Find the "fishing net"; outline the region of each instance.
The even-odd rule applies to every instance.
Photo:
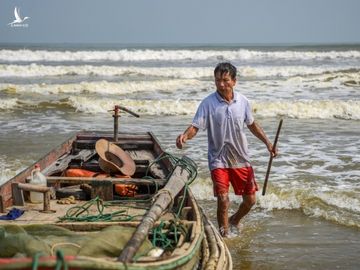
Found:
[[[19,257],[32,257],[39,253],[43,256],[51,256],[57,253],[55,251],[61,250],[65,256],[70,255],[78,255],[96,257],[118,257],[135,230],[136,228],[120,226],[111,226],[96,232],[74,232],[64,228],[52,225],[26,225],[22,226],[16,225],[2,225],[0,228],[0,257],[4,258]],[[138,251],[137,255],[145,254],[152,249],[152,245],[150,241],[146,239]]]

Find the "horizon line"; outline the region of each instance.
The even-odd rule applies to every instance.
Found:
[[[36,45],[61,45],[65,44],[74,45],[180,45],[203,46],[201,45],[214,46],[218,45],[227,46],[239,45],[248,46],[289,46],[324,45],[322,46],[331,45],[360,45],[360,42],[226,42],[221,43],[217,42],[122,42],[62,42],[1,42],[0,40],[0,44],[23,45],[27,44]]]

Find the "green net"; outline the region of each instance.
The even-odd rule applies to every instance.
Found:
[[[0,257],[4,258],[19,257],[32,257],[39,253],[42,256],[48,256],[56,254],[56,251],[61,250],[65,256],[70,255],[78,255],[96,257],[118,257],[136,228],[120,226],[110,226],[100,231],[94,232],[74,232],[67,229],[52,225],[27,225],[23,226],[15,225],[4,225],[0,227]],[[151,242],[146,239],[136,255],[146,254],[152,247]]]

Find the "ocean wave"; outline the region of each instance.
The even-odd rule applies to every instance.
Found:
[[[291,189],[285,189],[273,185],[271,189],[267,192],[266,196],[262,196],[258,193],[256,207],[263,209],[266,211],[281,210],[297,210],[301,211],[306,215],[313,217],[320,217],[332,222],[347,226],[354,226],[360,228],[360,200],[356,191],[352,191],[340,189],[333,190],[320,188],[310,188],[307,186],[302,186],[301,188],[295,187]],[[213,192],[210,178],[197,178],[195,182],[191,186],[192,191],[199,200],[214,200],[216,198],[208,195],[213,193]],[[231,193],[230,195],[231,201],[240,202],[239,197]]]
[[[337,118],[350,120],[360,120],[360,101],[353,101],[301,101],[255,102],[252,103],[253,110],[256,116],[269,117],[283,117],[307,119],[313,118],[328,119]],[[74,107],[76,111],[90,113],[105,112],[110,108],[119,103],[141,114],[150,115],[191,115],[195,113],[200,101],[194,100],[170,100],[165,99],[157,100],[140,100],[126,99],[120,100],[91,98],[76,96],[69,97],[69,104]]]
[[[83,95],[86,93],[98,90],[79,86],[76,90],[71,86],[59,89],[55,86],[51,88],[45,88],[45,93],[66,93],[66,95],[55,95],[50,98],[43,97],[30,100],[26,95],[22,99],[22,96],[0,100],[0,110],[7,110],[15,109],[25,110],[30,109],[35,107],[40,110],[52,108],[60,110],[67,110],[71,108],[78,112],[93,113],[105,113],[110,108],[117,104],[127,106],[131,109],[141,114],[148,115],[193,115],[196,111],[201,99],[187,99],[177,98],[169,99],[145,98],[147,97],[133,99],[129,98],[103,96],[95,95]],[[360,120],[360,100],[276,100],[272,101],[252,100],[251,103],[252,109],[256,117],[282,117],[304,119],[331,119]],[[107,85],[101,87],[101,93],[120,94],[126,95],[127,91],[122,91],[110,86],[104,87]],[[31,91],[44,94],[44,89],[34,89]],[[142,85],[139,89],[135,87],[135,91],[139,91],[146,86]],[[28,88],[19,89],[27,94]],[[17,89],[10,88],[10,91],[20,91]],[[171,85],[167,85],[168,90]],[[69,94],[75,93],[69,97]]]
[[[294,189],[285,191],[277,188],[273,188],[272,193],[269,193],[265,196],[258,197],[258,201],[257,206],[268,211],[279,209],[294,210],[301,210],[305,215],[316,217],[321,217],[327,220],[343,225],[360,227],[360,200],[354,192],[353,193],[341,190],[331,191],[326,192],[317,190],[318,191],[304,189],[302,190],[294,188]]]
[[[3,99],[0,99],[0,110],[8,110],[13,108],[17,106],[18,104],[18,99],[16,98],[5,99],[7,98]]]
[[[112,82],[102,81],[86,82],[63,84],[48,84],[44,83],[38,84],[0,84],[0,91],[14,94],[17,93],[35,93],[45,95],[54,95],[63,93],[72,94],[82,94],[93,93],[101,95],[108,94],[116,95],[117,94],[129,94],[143,91],[150,92],[158,91],[169,92],[173,92],[179,89],[183,89],[188,87],[197,89],[205,86],[204,83],[197,80],[187,79],[178,79],[170,80],[166,80],[136,81]]]
[[[81,62],[104,61],[114,62],[121,61],[128,62],[151,61],[197,61],[210,60],[221,61],[226,60],[230,61],[243,60],[292,60],[338,60],[355,59],[360,58],[360,51],[356,50],[336,51],[296,51],[292,50],[282,51],[266,51],[245,49],[229,50],[208,50],[164,49],[126,49],[102,51],[92,51],[88,50],[80,51],[62,51],[30,50],[26,49],[16,50],[1,49],[0,52],[0,61],[9,62]]]
[[[27,167],[23,165],[25,163],[18,159],[14,159],[10,158],[3,154],[0,154],[0,185],[4,183],[16,175],[24,169]]]
[[[39,101],[35,102],[27,99],[12,99],[0,101],[0,110],[7,110],[15,109],[26,110],[31,110],[35,108],[38,110],[47,109],[67,110],[72,109],[78,112],[94,114],[99,113],[105,113],[115,105],[117,104],[129,107],[132,110],[143,115],[194,115],[201,100],[165,99],[141,99],[103,98],[88,96],[80,96],[72,95],[72,96],[58,100]],[[315,101],[317,100],[287,101],[282,101],[255,101],[251,102],[254,113],[256,117],[281,117],[305,119],[331,119],[360,120],[360,100],[351,100],[345,101],[339,100]]]
[[[97,95],[102,97],[108,95],[128,95],[140,93],[152,97],[157,97],[172,94],[172,98],[191,99],[201,99],[214,90],[214,83],[212,77],[204,78],[184,78],[200,75],[204,75],[207,71],[199,69],[194,74],[189,70],[181,68],[178,70],[174,69],[176,74],[175,78],[147,77],[140,77],[132,78],[125,75],[117,79],[112,77],[107,80],[102,77],[91,80],[86,80],[82,77],[74,79],[65,80],[41,79],[30,80],[34,83],[26,83],[27,80],[19,80],[24,83],[0,83],[0,92],[6,94],[10,97],[14,95],[34,94],[45,95],[72,94]],[[278,76],[279,70],[248,68],[241,71],[239,80],[236,89],[252,100],[258,97],[271,100],[288,99],[288,100],[299,99],[319,100],[328,99],[339,99],[343,100],[352,99],[357,99],[358,96],[357,89],[360,85],[360,74],[359,70],[354,69],[332,72],[328,71],[315,75],[303,75],[289,77],[285,79],[272,78],[266,79],[252,79],[251,76],[255,76],[256,72],[262,73],[265,76],[270,74]],[[143,69],[147,74],[160,75],[170,75],[169,70]],[[284,74],[290,75],[290,71],[283,69]],[[300,70],[294,69],[294,74]],[[183,77],[183,78],[176,78],[176,76]],[[247,77],[241,74],[247,74]]]
[[[73,66],[60,65],[56,66],[52,66],[37,64],[30,64],[28,65],[0,65],[0,77],[34,77],[57,76],[86,76],[93,77],[97,76],[112,77],[122,76],[133,77],[135,76],[140,77],[145,76],[184,79],[213,78],[213,67],[133,67],[135,66],[121,67],[104,65],[100,66],[87,65]],[[360,74],[360,66],[323,66],[319,67],[309,66],[275,66],[238,66],[238,73],[241,78],[245,77],[256,78],[279,77],[305,76],[320,74],[324,74],[330,76],[339,76],[351,74]]]
[[[360,101],[316,101],[311,100],[307,101],[296,101],[252,102],[252,107],[256,116],[267,117],[284,117],[306,119],[316,118],[325,119],[330,119],[335,118],[351,120],[360,120]],[[100,99],[75,96],[69,98],[69,104],[74,107],[77,111],[89,113],[104,112],[118,103],[120,103],[141,114],[150,115],[191,115],[195,113],[200,101],[194,100],[172,100],[168,99],[154,100],[141,100],[125,99],[121,100],[107,99]]]
[[[270,117],[283,116],[291,118],[310,119],[308,118],[327,119],[334,118],[352,120],[360,120],[360,100],[350,100],[346,101],[338,100],[323,100],[319,101],[315,100],[304,100],[302,101],[285,101],[263,102],[256,102],[252,103],[254,113],[264,117]]]
[[[49,76],[74,76],[78,75],[87,76],[130,76],[151,76],[156,77],[179,78],[189,79],[207,77],[212,76],[213,72],[213,68],[192,67],[190,68],[164,67],[146,67],[148,68],[130,66],[126,67],[109,66],[105,65],[99,66],[88,65],[74,66],[64,66],[66,65],[51,66],[35,64],[31,64],[29,65],[0,65],[0,77],[40,77]]]
[[[74,107],[77,111],[89,113],[106,113],[109,108],[113,108],[115,104],[120,104],[140,114],[147,115],[187,115],[194,112],[199,104],[199,101],[189,100],[164,100],[166,99],[158,100],[137,100],[127,99],[123,100],[107,99],[100,99],[102,100],[80,97],[73,97],[75,96],[69,98],[69,104]]]

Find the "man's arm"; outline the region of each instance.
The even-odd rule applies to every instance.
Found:
[[[176,140],[176,144],[177,148],[182,149],[183,145],[187,142],[186,141],[191,139],[197,134],[198,130],[198,128],[192,125],[190,125],[185,131],[184,133],[179,135]]]
[[[276,157],[278,153],[277,149],[273,149],[273,145],[272,144],[267,137],[261,126],[254,121],[251,125],[248,125],[249,130],[253,133],[252,134],[262,141],[267,147],[268,151],[270,152],[273,157]]]

